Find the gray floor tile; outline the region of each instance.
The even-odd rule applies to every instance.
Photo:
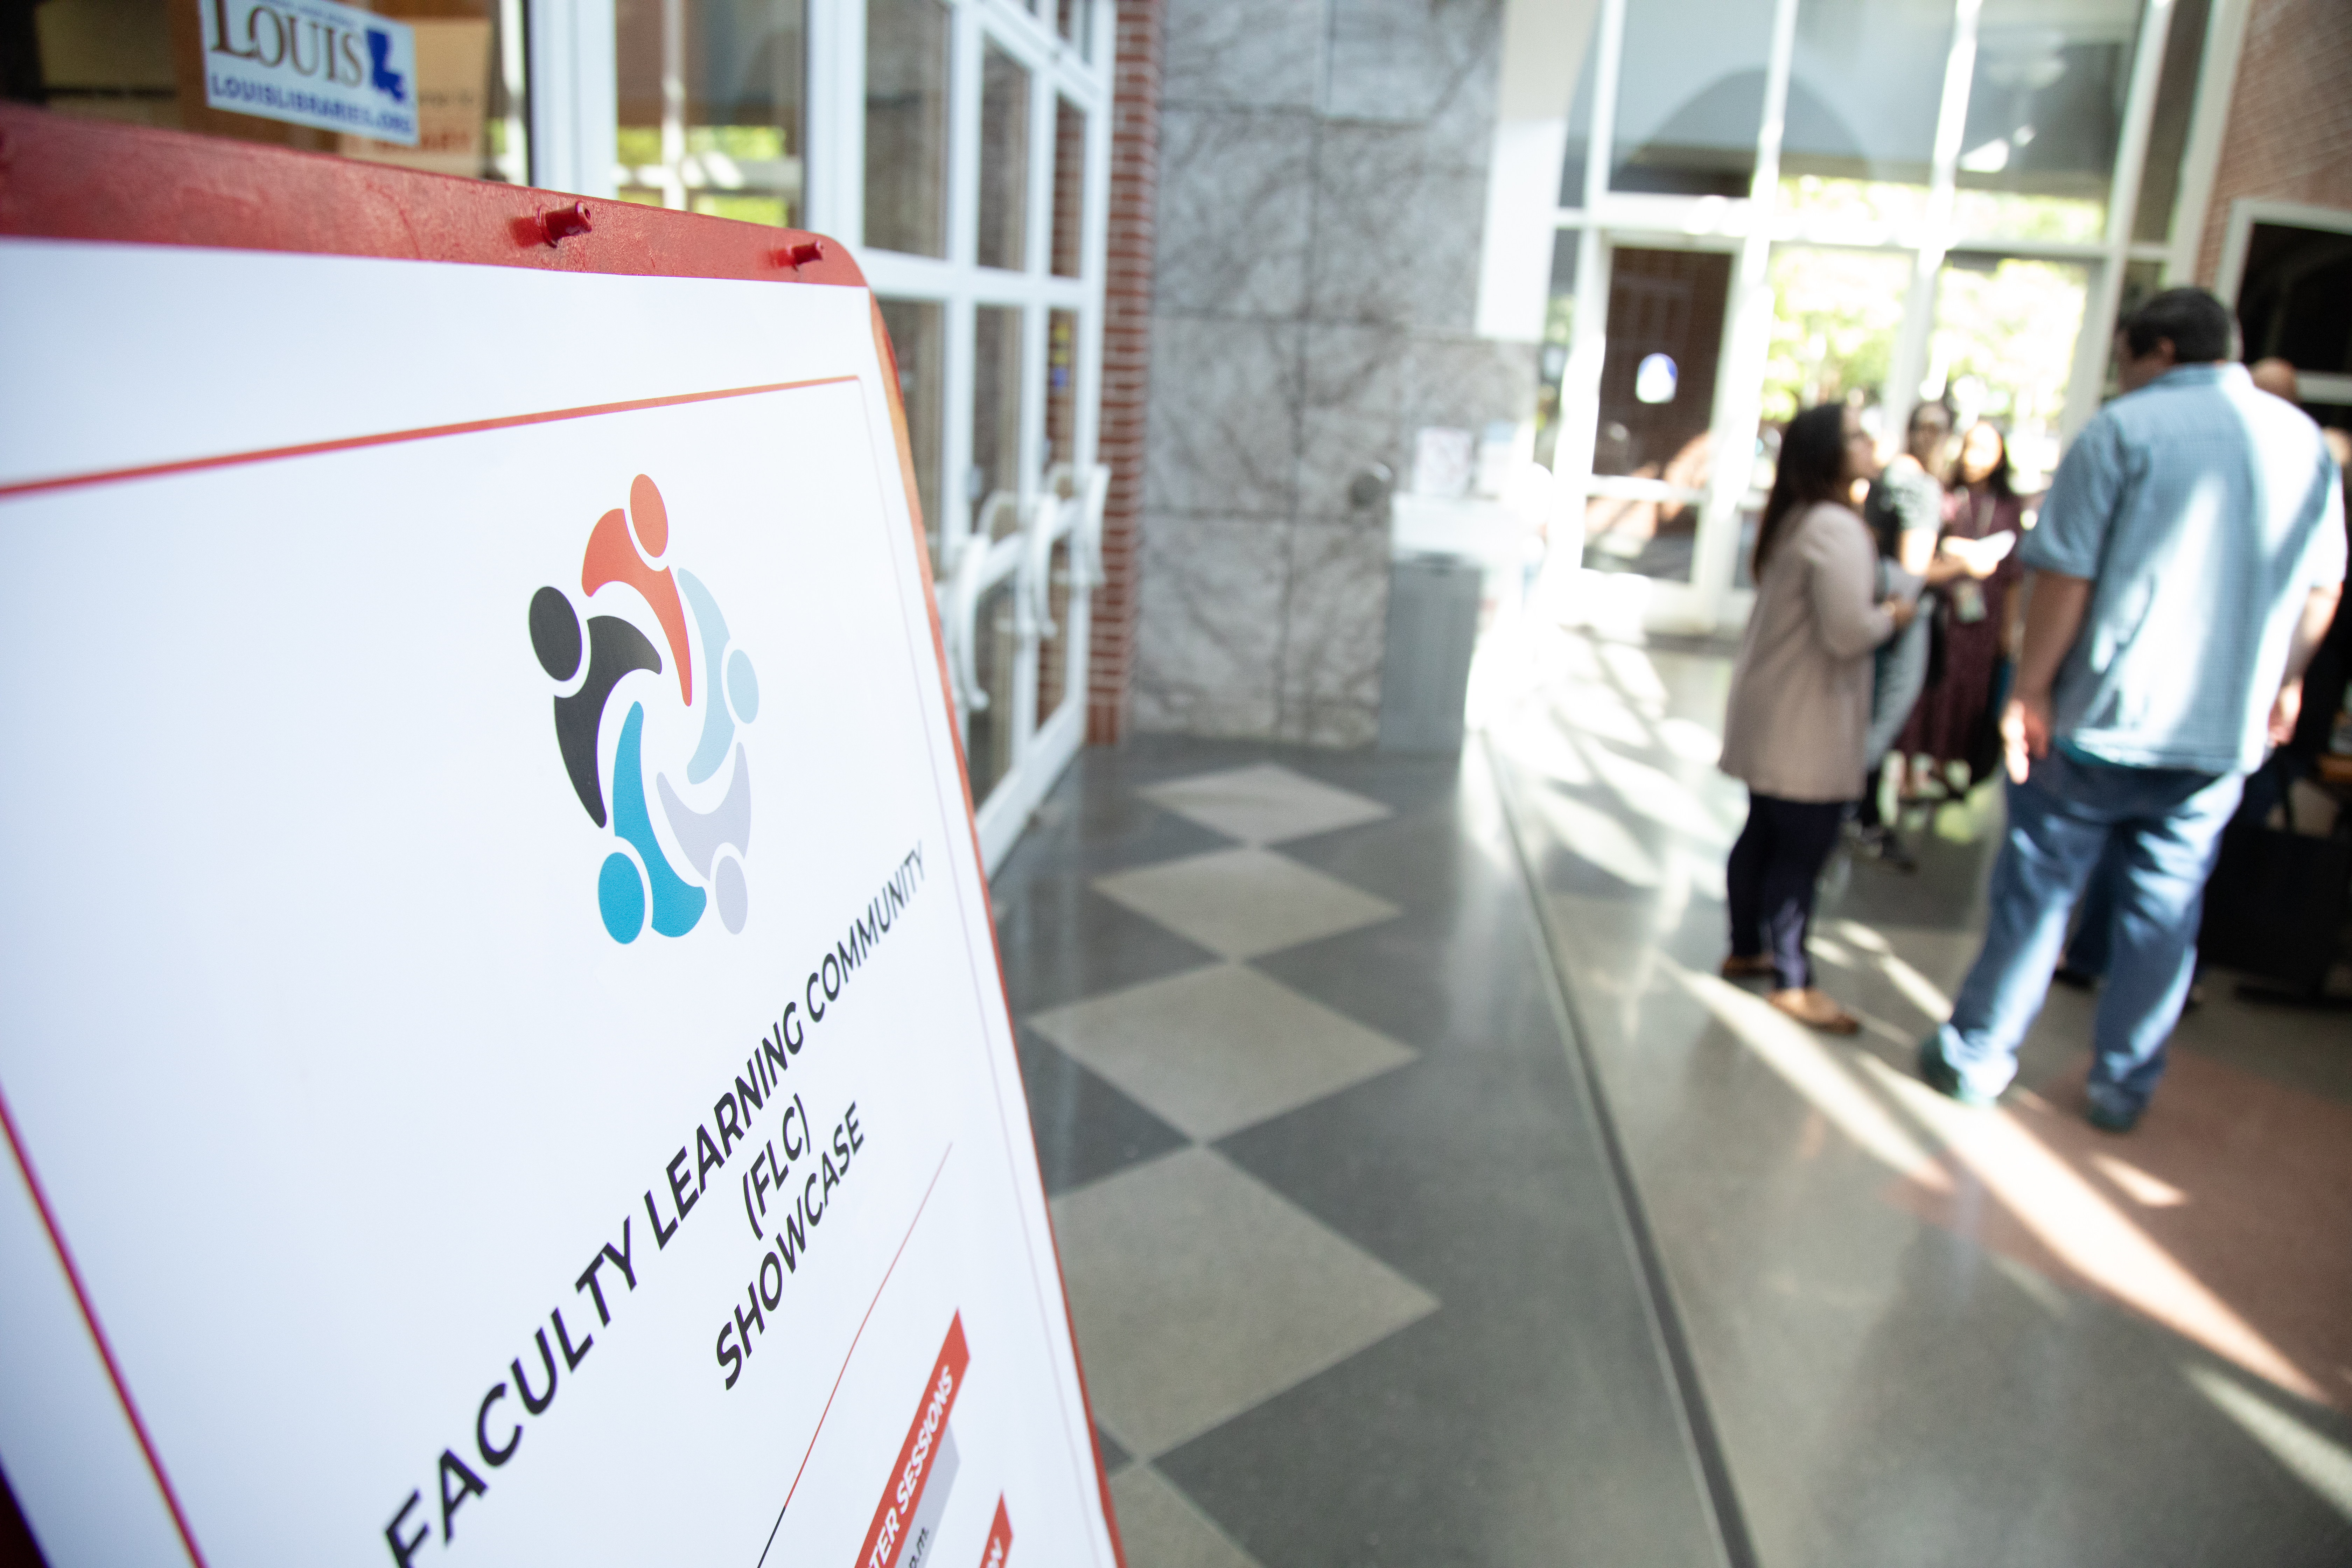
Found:
[[[1204,1142],[1297,1108],[1411,1060],[1412,1053],[1394,1041],[1244,965],[1219,965],[1096,998],[1034,1016],[1028,1026],[1160,1118]]]
[[[1435,1299],[1210,1151],[1194,1149],[1135,1167],[1054,1201],[1054,1219],[1093,1403],[1099,1424],[1133,1454],[1147,1458],[1213,1428],[1437,1310]]]
[[[1028,1028],[1016,1026],[1016,1046],[1045,1194],[1050,1197],[1186,1144],[1188,1138]]]
[[[1111,1480],[1111,1493],[1127,1568],[1258,1568],[1255,1561],[1234,1545],[1205,1515],[1147,1466],[1130,1468]]]
[[[1015,1016],[1206,964],[1219,956],[1102,895],[1075,878],[1050,878],[1009,889],[1001,884],[996,890],[996,929],[1009,1001]]]
[[[1244,959],[1391,918],[1399,912],[1396,906],[1262,847],[1244,847],[1192,857],[1096,879],[1095,889],[1228,959]]]
[[[1150,786],[1138,792],[1155,804],[1248,845],[1265,845],[1387,817],[1390,809],[1376,801],[1319,782],[1276,763],[1269,763],[1193,775]]]

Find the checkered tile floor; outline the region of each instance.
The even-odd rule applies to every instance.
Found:
[[[1591,1398],[1649,1413],[1617,1434],[1638,1454],[1677,1440],[1622,1247],[1575,1234],[1605,1198],[1516,887],[1457,813],[1455,761],[1433,762],[1150,742],[1083,758],[994,882],[1000,933],[1069,1295],[1129,1568],[1234,1568],[1318,1562],[1567,1560],[1577,1542],[1624,1541],[1625,1498],[1597,1512],[1579,1509],[1577,1483],[1546,1487],[1544,1464],[1576,1422],[1560,1406]],[[1637,1531],[1643,1562],[1707,1562],[1688,1463],[1673,1459],[1653,1505],[1668,1524]],[[1488,1486],[1535,1484],[1535,1500],[1501,1524],[1479,1502]],[[1626,1364],[1592,1379],[1577,1358],[1614,1343]],[[1579,1293],[1607,1299],[1606,1310],[1573,1323]]]

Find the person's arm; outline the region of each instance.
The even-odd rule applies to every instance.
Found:
[[[1806,528],[1801,537],[1807,555],[1814,627],[1822,645],[1835,658],[1853,658],[1879,646],[1911,619],[1913,601],[1896,598],[1874,605],[1876,557],[1866,530],[1848,515],[1835,526],[1820,525]]]
[[[2032,760],[2047,755],[2051,738],[2051,700],[2056,674],[2077,638],[2086,616],[2092,585],[2091,579],[2040,570],[2028,574],[2024,642],[2016,670],[2012,695],[2000,722],[2009,773],[2014,783],[2024,784]]]
[[[2299,720],[2302,702],[2302,678],[2332,624],[2341,595],[2341,584],[2314,586],[2310,590],[2291,642],[2283,682],[2273,708],[2269,726],[2269,736],[2273,744],[2283,745],[2292,740]]]
[[[2332,627],[2347,573],[2347,542],[2343,479],[2330,443],[2320,478],[2321,512],[2314,536],[2306,580],[2312,584],[2290,644],[2281,687],[2272,710],[2269,733],[2273,744],[2284,745],[2293,739],[2302,707],[2302,678]]]

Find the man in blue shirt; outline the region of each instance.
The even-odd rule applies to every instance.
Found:
[[[2225,363],[2234,332],[2226,308],[2200,289],[2159,293],[2121,322],[2116,349],[2125,395],[2105,408],[2076,438],[2019,554],[2031,574],[2025,639],[2003,725],[2011,779],[2008,832],[1991,878],[1986,942],[1946,1025],[1919,1046],[1921,1077],[1954,1099],[1989,1104],[2015,1076],[2017,1047],[2041,1008],[2074,905],[2111,840],[2116,850],[2107,977],[2095,1020],[2088,1116],[2096,1127],[2122,1132],[2136,1125],[2164,1068],[2164,1049],[2191,979],[2203,887],[2246,775],[2295,727],[2303,672],[2332,618],[2346,572],[2346,547],[2336,468],[2315,425],[2297,409],[2254,388],[2242,366]]]

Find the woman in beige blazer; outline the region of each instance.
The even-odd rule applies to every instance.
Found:
[[[1847,504],[1856,480],[1868,478],[1875,466],[1870,440],[1850,408],[1833,405],[1805,410],[1788,427],[1755,548],[1756,599],[1734,670],[1719,766],[1749,785],[1750,812],[1726,868],[1732,952],[1721,969],[1727,978],[1770,975],[1769,1005],[1806,1023],[1833,1033],[1853,1034],[1857,1021],[1814,985],[1805,945],[1815,885],[1848,806],[1861,796],[1872,689],[1872,652],[1913,618],[1912,600],[1875,601],[1875,548],[1866,526]]]

